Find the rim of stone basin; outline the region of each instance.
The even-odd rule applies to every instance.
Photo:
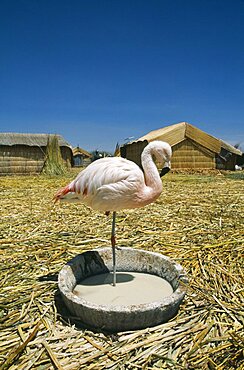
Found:
[[[58,285],[61,292],[65,299],[76,305],[80,305],[95,312],[119,312],[130,313],[139,311],[145,312],[164,307],[179,306],[186,293],[188,282],[186,274],[182,266],[170,258],[160,253],[152,252],[139,249],[124,247],[116,251],[117,265],[117,272],[143,272],[155,275],[163,278],[169,282],[173,288],[173,292],[170,296],[148,303],[127,305],[115,304],[99,304],[91,302],[73,293],[74,287],[81,281],[87,277],[101,273],[112,272],[112,251],[110,246],[103,248],[99,248],[84,252],[76,256],[67,263],[61,270],[58,277]],[[79,280],[79,277],[82,273],[80,265],[84,258],[87,259],[86,263],[90,264],[90,270],[86,265],[86,276]],[[104,266],[97,268],[102,259]],[[138,261],[137,265],[134,261]]]

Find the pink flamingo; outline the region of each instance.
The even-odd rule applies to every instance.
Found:
[[[111,239],[113,258],[113,285],[116,286],[116,263],[115,250],[116,246],[115,229],[116,212],[125,209],[131,209],[143,207],[155,201],[160,195],[162,191],[162,182],[160,177],[169,171],[172,152],[171,148],[169,144],[161,141],[153,141],[146,146],[143,151],[141,157],[143,172],[138,165],[131,161],[120,157],[108,157],[99,159],[95,161],[82,171],[78,175],[71,183],[58,191],[54,197],[55,201],[83,202],[94,210],[103,211],[108,215],[110,211],[113,212],[113,217]],[[164,166],[160,175],[154,160]]]

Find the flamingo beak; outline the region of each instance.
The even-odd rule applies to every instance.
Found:
[[[160,177],[162,177],[169,172],[171,168],[171,164],[169,160],[168,162],[165,162],[164,166],[161,171],[160,173]]]

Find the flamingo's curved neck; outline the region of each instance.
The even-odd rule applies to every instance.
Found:
[[[143,152],[141,157],[142,161],[142,166],[144,171],[145,183],[147,187],[151,188],[153,192],[160,193],[162,192],[162,182],[157,168],[156,165],[153,160],[151,150],[146,147]]]

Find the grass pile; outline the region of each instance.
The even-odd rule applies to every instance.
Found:
[[[53,136],[49,136],[47,144],[46,155],[45,161],[42,172],[43,174],[52,176],[53,175],[64,175],[67,171],[67,169],[64,161],[62,157],[58,140],[58,137],[55,135],[51,135]]]
[[[119,245],[163,253],[180,263],[187,271],[190,282],[189,289],[177,316],[168,322],[148,329],[112,334],[94,332],[70,317],[62,303],[57,288],[57,275],[64,264],[74,256],[89,249],[108,246],[111,229],[111,218],[92,211],[83,205],[71,204],[53,205],[52,198],[58,188],[74,177],[74,173],[61,178],[29,177],[6,177],[1,179],[0,197],[1,201],[0,246],[1,250],[0,295],[0,369],[23,370],[35,369],[40,370],[62,369],[66,370],[85,369],[199,369],[234,370],[243,368],[243,246],[244,242],[243,217],[243,181],[219,174],[203,175],[190,175],[170,174],[164,178],[164,190],[157,202],[142,209],[121,212],[118,216],[117,229],[117,240]]]

